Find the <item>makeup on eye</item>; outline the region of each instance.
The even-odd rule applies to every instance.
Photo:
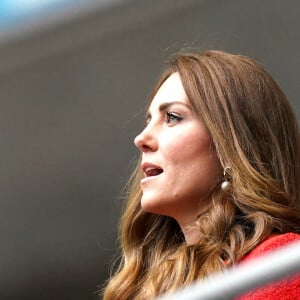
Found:
[[[162,111],[160,112],[162,120],[166,122],[168,124],[177,123],[183,120],[183,116],[180,114],[176,112],[170,111]],[[150,113],[146,115],[145,122],[146,127],[151,122],[152,118],[151,114]]]
[[[158,108],[158,112],[163,118],[167,123],[179,122],[184,119],[183,118],[182,114],[188,113],[184,110],[188,110],[189,113],[193,109],[191,109],[190,105],[179,101],[174,101],[172,102],[166,102],[161,104]],[[150,111],[146,114],[145,122],[147,126],[150,123],[152,119],[152,115]],[[176,110],[181,110],[183,109],[182,113],[177,112]],[[155,110],[154,112],[154,116],[156,114]],[[177,109],[176,106],[180,107]]]
[[[183,120],[183,117],[177,113],[168,111],[166,113],[166,123],[170,124],[171,123],[175,123],[179,122]]]

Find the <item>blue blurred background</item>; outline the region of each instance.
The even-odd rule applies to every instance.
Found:
[[[80,1],[85,2],[81,0],[1,0],[0,5],[0,27],[2,31],[4,27],[15,26],[21,22],[29,18],[33,18],[37,17],[39,18],[44,15],[51,13],[58,9],[66,8],[70,5],[74,5]]]

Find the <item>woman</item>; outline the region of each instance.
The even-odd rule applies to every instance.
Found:
[[[268,73],[257,63],[248,58],[219,51],[208,51],[198,54],[181,54],[173,58],[169,68],[157,84],[147,111],[145,128],[135,139],[135,144],[141,152],[141,157],[131,178],[128,190],[126,205],[120,225],[120,238],[122,249],[122,258],[118,271],[111,279],[104,293],[104,300],[152,299],[159,295],[172,292],[178,288],[261,254],[300,238],[300,214],[298,209],[299,201],[300,157],[299,130],[295,116],[284,94]],[[251,294],[246,294],[243,299],[282,299],[287,295],[290,300],[300,293],[300,276],[292,280],[275,284]],[[275,295],[274,290],[282,292]]]

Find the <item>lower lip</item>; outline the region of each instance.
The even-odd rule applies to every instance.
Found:
[[[141,185],[145,184],[145,183],[154,179],[160,176],[162,173],[161,174],[153,176],[149,176],[142,179],[140,183],[141,183]]]

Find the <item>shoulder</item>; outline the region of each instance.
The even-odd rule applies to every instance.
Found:
[[[275,250],[286,245],[295,241],[300,240],[300,234],[294,233],[283,233],[285,234],[273,235],[271,236],[266,239],[257,246],[245,256],[242,260],[242,261],[246,261],[250,259],[255,257],[260,256],[270,251]]]
[[[240,300],[287,300],[296,299],[300,300],[300,273],[290,278],[284,278],[283,280],[270,284],[265,287],[252,291],[238,298]],[[278,249],[295,241],[300,240],[300,234],[292,233],[286,233],[284,234],[274,235],[266,239],[255,248],[242,259],[243,262],[250,260],[263,255],[268,252],[274,250]]]

